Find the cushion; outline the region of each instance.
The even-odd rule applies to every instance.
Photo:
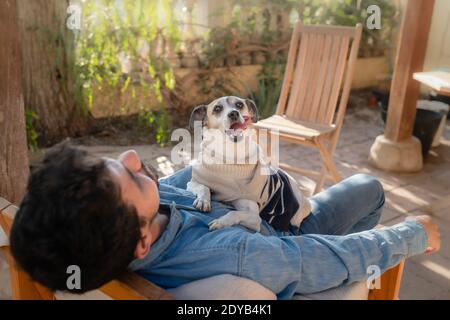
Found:
[[[93,290],[82,294],[75,294],[67,292],[61,291],[56,291],[54,295],[56,300],[111,300],[113,299],[99,290]]]
[[[367,300],[368,298],[369,290],[365,282],[357,282],[347,285],[343,285],[339,287],[331,289],[317,293],[305,295],[295,295],[292,300]]]
[[[176,288],[167,290],[171,294],[177,299],[184,300],[276,300],[276,296],[273,292],[256,282],[248,279],[226,274],[224,274],[191,282]]]
[[[168,290],[176,299],[187,300],[275,300],[276,296],[273,292],[254,281],[248,279],[230,275],[220,275],[204,279],[195,281],[181,286],[177,288]],[[317,293],[306,295],[298,295],[294,296],[293,300],[367,300],[368,296],[368,289],[365,282],[358,282],[350,285],[347,285]]]
[[[268,289],[254,281],[248,279],[226,274],[194,281],[176,288],[166,290],[178,300],[276,300],[276,295]],[[367,300],[368,294],[368,290],[365,282],[359,282],[349,285],[343,286],[318,293],[306,295],[298,295],[294,296],[293,300]],[[54,297],[58,300],[108,300],[112,299],[97,289],[80,295],[63,292],[56,292]]]

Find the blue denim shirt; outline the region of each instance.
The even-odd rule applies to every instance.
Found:
[[[149,253],[144,259],[132,261],[130,269],[136,271],[145,278],[164,288],[173,288],[195,280],[221,274],[231,274],[252,279],[276,293],[279,299],[288,299],[297,293],[304,294],[318,292],[345,284],[368,279],[368,266],[375,265],[383,271],[399,263],[403,258],[424,252],[427,246],[427,235],[422,225],[414,221],[408,221],[389,228],[364,231],[344,235],[304,234],[300,231],[278,232],[263,220],[260,234],[239,225],[209,232],[208,222],[232,210],[231,206],[213,201],[211,213],[201,213],[191,206],[195,198],[193,194],[183,189],[185,180],[191,179],[185,171],[176,178],[185,178],[175,184],[181,188],[170,185],[171,179],[161,181],[160,190],[161,204],[170,206],[170,220],[167,227],[160,237],[151,247]],[[361,176],[357,182],[361,189],[369,184]],[[349,188],[356,184],[355,179],[342,182]],[[335,196],[339,198],[339,190],[335,189]],[[317,204],[312,207],[318,209]],[[350,189],[344,191],[350,193]]]

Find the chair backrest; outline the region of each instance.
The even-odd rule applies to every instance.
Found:
[[[362,30],[362,24],[351,27],[315,25],[303,25],[297,21],[292,35],[284,79],[276,114],[285,115],[289,118],[314,123],[330,125],[342,123],[351,86],[354,64],[357,57]],[[334,117],[340,94],[341,94],[340,104],[338,115]]]
[[[156,300],[173,299],[173,297],[165,290],[153,284],[136,274],[131,272],[126,272],[120,277],[106,284],[100,288],[83,295],[79,295],[57,292],[55,293],[31,279],[28,274],[18,267],[11,254],[7,243],[0,243],[0,248],[6,255],[9,267],[12,291],[12,298],[16,300],[49,300],[68,299],[72,300],[77,299],[110,299],[133,300]],[[18,208],[4,199],[0,197],[0,226],[4,231],[7,237],[9,237],[14,218]]]

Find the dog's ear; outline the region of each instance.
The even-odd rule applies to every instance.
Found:
[[[249,99],[246,99],[245,101],[252,115],[252,122],[255,123],[259,120],[259,115],[257,107],[254,101]]]
[[[207,106],[205,105],[202,105],[195,107],[192,112],[190,118],[189,125],[191,129],[194,129],[195,123],[201,121],[202,125],[202,128],[204,125],[206,120],[207,110]]]

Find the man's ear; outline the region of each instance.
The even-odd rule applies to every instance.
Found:
[[[246,104],[252,115],[252,122],[254,123],[258,122],[259,118],[259,115],[257,107],[254,101],[250,99],[245,99]]]
[[[195,129],[194,128],[196,122],[200,122],[202,123],[202,127],[205,125],[207,112],[207,106],[205,105],[202,105],[195,107],[192,112],[190,118],[189,125],[191,129]]]
[[[142,235],[137,244],[135,250],[134,254],[137,259],[142,259],[146,257],[150,249],[150,246],[152,242],[152,235],[149,231]]]

